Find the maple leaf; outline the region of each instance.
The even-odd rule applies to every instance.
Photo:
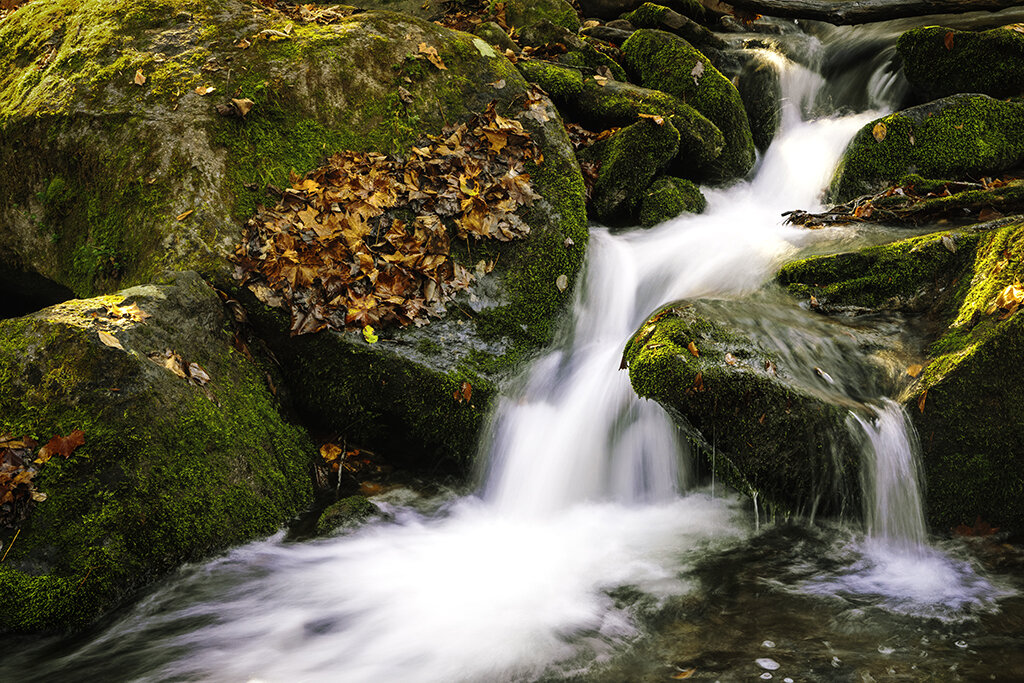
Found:
[[[85,432],[79,429],[71,432],[66,438],[59,435],[54,435],[49,442],[40,449],[37,457],[44,462],[48,460],[55,455],[60,455],[66,459],[79,447],[85,443]]]

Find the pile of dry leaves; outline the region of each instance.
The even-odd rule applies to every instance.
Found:
[[[290,309],[293,335],[325,329],[361,328],[381,323],[426,324],[428,316],[441,316],[456,293],[469,287],[475,273],[451,259],[451,239],[492,239],[506,241],[527,235],[529,228],[516,213],[518,207],[531,204],[537,196],[524,169],[526,162],[543,160],[539,150],[518,121],[498,115],[493,102],[484,113],[413,148],[407,157],[355,152],[336,153],[326,164],[301,178],[295,177],[276,208],[262,210],[246,224],[235,258],[239,278],[266,303]],[[478,275],[489,271],[493,264],[481,262],[474,268]]]
[[[53,456],[59,455],[67,459],[75,449],[84,444],[84,432],[76,430],[66,437],[56,435],[42,447],[38,449],[38,443],[30,437],[15,438],[10,434],[0,435],[0,527],[12,527],[24,518],[33,502],[40,502],[46,499],[46,494],[36,490],[33,480],[40,470]]]

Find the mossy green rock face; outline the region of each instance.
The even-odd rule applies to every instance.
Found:
[[[1014,96],[1024,94],[1024,35],[1019,24],[978,32],[957,30],[935,26],[913,29],[902,34],[897,43],[897,50],[902,60],[904,73],[921,100],[930,100],[958,93],[981,93],[996,97]]]
[[[714,67],[705,56],[684,39],[669,33],[645,29],[635,32],[622,46],[624,63],[627,69],[636,76],[644,87],[660,90],[679,98],[705,116],[721,130],[725,139],[725,148],[709,169],[709,180],[720,182],[745,176],[755,161],[755,151],[749,123],[739,94],[734,85]]]
[[[670,122],[665,121],[660,125],[649,119],[645,119],[620,130],[611,137],[586,150],[585,158],[599,161],[600,167],[598,178],[593,187],[591,205],[594,216],[600,220],[611,221],[628,217],[639,203],[644,192],[652,180],[676,155],[679,145],[679,133]]]
[[[582,73],[577,69],[540,60],[519,60],[516,65],[526,80],[542,87],[554,101],[562,105],[572,102],[583,91],[584,83]]]
[[[145,3],[58,0],[23,7],[0,24],[0,265],[38,273],[83,295],[149,280],[158,269],[194,268],[226,288],[235,283],[229,258],[257,205],[277,203],[265,185],[288,186],[290,172],[306,173],[335,151],[354,150],[401,154],[428,135],[484,111],[493,100],[501,115],[518,119],[543,153],[543,162],[526,167],[539,200],[519,211],[531,229],[528,236],[508,243],[477,243],[453,256],[470,269],[482,259],[497,263],[452,310],[463,309],[420,330],[380,330],[385,340],[369,354],[360,336],[337,334],[329,345],[305,340],[276,349],[286,368],[305,370],[291,377],[300,404],[334,430],[369,435],[386,424],[383,441],[412,424],[426,424],[447,443],[458,442],[462,460],[471,456],[474,430],[450,434],[454,421],[430,421],[450,409],[452,372],[483,367],[490,379],[511,366],[514,356],[549,339],[555,316],[572,291],[555,285],[562,274],[572,283],[587,247],[584,182],[558,111],[545,96],[525,110],[531,87],[508,60],[482,39],[402,14],[363,12],[329,25],[298,24],[271,10],[257,14],[237,0],[166,0],[144,12]],[[255,104],[245,117],[217,115],[214,107],[231,97],[251,99]],[[404,397],[382,388],[382,375],[407,377]],[[446,69],[439,69],[420,52],[420,45],[436,50]],[[322,376],[331,367],[345,368],[344,381]],[[485,408],[486,390],[474,395],[477,417]],[[35,59],[57,46],[41,69]],[[424,439],[423,452],[432,453],[437,440]],[[279,310],[280,320],[266,326],[270,334],[285,322]],[[421,430],[410,428],[404,432],[413,440]],[[360,444],[374,449],[374,438]],[[332,357],[310,358],[317,351]]]
[[[523,28],[545,20],[573,32],[579,30],[580,26],[579,18],[574,8],[564,0],[504,0],[507,23],[512,27]]]
[[[684,179],[664,176],[655,180],[644,194],[640,204],[639,221],[642,226],[652,226],[675,217],[683,213],[701,214],[706,206],[706,201],[696,184]]]
[[[866,124],[854,137],[839,163],[828,192],[829,201],[840,203],[864,194],[878,192],[908,173],[917,173],[924,176],[956,179],[975,178],[998,173],[1024,162],[1024,104],[996,100],[984,95],[954,95],[946,98],[898,112]]]
[[[637,28],[659,29],[677,34],[701,49],[710,48],[722,49],[727,45],[724,41],[706,28],[688,17],[665,6],[651,3],[645,3],[633,11],[625,14],[621,17]]]
[[[579,36],[546,20],[544,20],[523,29],[516,37],[522,45],[538,48],[550,45],[561,45],[566,51],[558,55],[558,61],[563,65],[583,70],[587,73],[593,73],[600,69],[607,69],[615,79],[625,81],[627,77],[623,67],[594,46],[601,43],[592,41],[588,38]]]
[[[6,604],[0,612],[0,632],[63,629],[79,627],[127,598],[138,588],[184,563],[273,531],[312,501],[310,466],[316,452],[304,431],[282,421],[262,372],[231,346],[232,329],[218,295],[196,273],[178,273],[168,284],[141,286],[101,298],[70,301],[19,319],[0,321],[0,433],[31,436],[41,442],[82,429],[85,442],[67,459],[56,456],[42,466],[33,483],[48,498],[33,504],[14,542],[15,529],[0,529],[7,557],[0,567],[0,585]],[[191,362],[210,378],[205,385],[188,381],[146,355],[165,361],[168,349],[182,357],[186,374]],[[151,317],[143,321],[108,316],[109,306],[134,304]],[[103,344],[98,331],[111,333],[122,349]]]
[[[483,22],[478,25],[474,31],[476,35],[497,48],[501,52],[510,49],[514,51],[518,51],[518,47],[505,31],[496,22]]]
[[[736,79],[736,85],[748,117],[754,143],[758,150],[766,151],[780,126],[782,94],[779,73],[775,65],[761,55],[755,52],[747,61]]]
[[[859,447],[845,426],[849,408],[837,404],[811,370],[761,345],[762,336],[735,327],[713,303],[695,302],[675,304],[654,314],[632,337],[625,349],[631,383],[638,396],[658,401],[690,432],[692,440],[715,457],[714,466],[718,476],[745,494],[757,494],[759,502],[787,513],[819,505],[818,510],[837,509],[839,491],[849,488],[856,476]]]
[[[1024,442],[1024,409],[1019,394],[1024,377],[1019,360],[1024,350],[1024,318],[994,305],[1003,289],[1024,277],[1020,260],[1014,256],[1024,245],[1024,227],[1019,216],[964,229],[923,236],[849,254],[815,258],[788,265],[778,276],[793,292],[869,309],[891,307],[922,317],[934,340],[927,349],[924,372],[899,395],[920,436],[926,482],[926,503],[929,522],[940,532],[961,523],[972,524],[978,516],[991,524],[1014,531],[1024,530],[1024,514],[1019,503],[1024,492],[1024,458],[1019,445]]]
[[[613,126],[628,126],[638,121],[643,114],[669,119],[679,133],[679,150],[673,165],[674,172],[698,179],[711,168],[725,146],[725,139],[719,128],[696,110],[675,97],[663,92],[616,81],[606,81],[599,83],[591,77],[583,82],[582,92],[576,97],[573,112],[584,125],[598,131]]]
[[[380,514],[379,507],[363,496],[356,495],[341,499],[327,507],[322,513],[316,525],[315,531],[317,536],[327,536],[337,531],[352,528]]]

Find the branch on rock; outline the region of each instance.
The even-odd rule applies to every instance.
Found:
[[[837,25],[851,25],[936,14],[963,13],[977,11],[996,11],[1019,5],[1021,0],[850,0],[842,2],[831,0],[729,0],[729,4],[736,10],[780,18],[809,19]]]
[[[814,229],[861,222],[913,225],[940,220],[964,224],[988,221],[1013,213],[1024,211],[1024,179],[984,180],[980,183],[953,181],[927,181],[920,179],[905,182],[876,195],[860,197],[817,214],[799,210],[785,212],[786,222]]]

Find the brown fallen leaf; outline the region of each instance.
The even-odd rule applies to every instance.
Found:
[[[467,381],[463,381],[460,388],[464,401],[468,403],[470,401],[472,394],[472,388],[471,384]]]
[[[641,118],[649,119],[659,126],[663,126],[665,122],[663,116],[641,113],[637,115]]]
[[[919,410],[923,415],[927,396],[928,390],[927,389],[920,395],[918,403]]]
[[[695,674],[697,670],[695,667],[690,667],[692,668],[681,669],[677,672],[671,675],[670,678],[676,680],[682,680],[691,678]]]
[[[245,117],[252,109],[255,103],[251,99],[245,98],[232,98],[231,102],[241,117]]]
[[[126,351],[121,344],[112,334],[102,330],[97,332],[100,341],[107,346],[118,349],[122,351]]]
[[[736,359],[731,353],[725,353],[725,361],[727,365],[734,366],[738,363]]]
[[[180,214],[176,217],[176,221],[182,221],[190,215],[195,211],[194,209],[190,209]]]
[[[448,70],[442,59],[438,54],[436,48],[429,46],[426,43],[422,42],[418,46],[418,52],[423,55],[440,70]]]
[[[692,340],[687,346],[687,350],[695,357],[699,357],[698,349],[695,343]]]
[[[911,377],[916,378],[922,371],[924,367],[920,364],[913,364],[906,369],[906,373]]]
[[[886,138],[887,132],[887,128],[885,124],[879,121],[872,129],[872,134],[874,138],[877,142],[882,142]]]
[[[944,43],[945,49],[951,51],[954,46],[954,40],[955,36],[953,31],[948,31],[944,37]]]
[[[1001,218],[1005,215],[996,210],[986,207],[979,212],[978,219],[979,222],[985,222]]]
[[[66,459],[79,447],[85,444],[84,431],[79,429],[71,432],[66,438],[59,435],[54,435],[49,442],[42,447],[37,455],[37,459],[43,463],[47,462],[50,458],[56,455],[60,455]]]
[[[145,84],[147,79],[143,73],[141,69],[136,71],[134,78],[134,82],[136,85],[141,86]]]

